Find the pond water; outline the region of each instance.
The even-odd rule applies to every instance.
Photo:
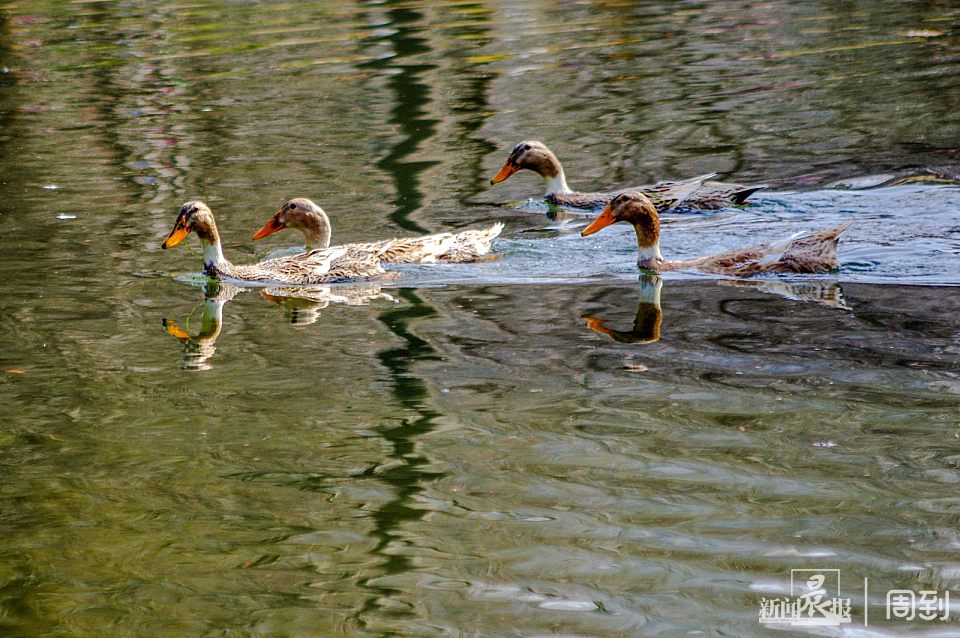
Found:
[[[0,0],[0,280],[0,394],[4,415],[0,438],[0,634],[12,636],[960,636],[960,197],[960,9],[947,2],[499,2],[428,0],[293,3]],[[668,257],[688,257],[850,220],[836,275],[730,281],[688,273],[637,277],[633,231],[618,226],[580,239],[586,218],[544,213],[540,178],[525,172],[491,188],[489,179],[521,139],[542,139],[563,159],[571,186],[587,189],[718,172],[724,180],[769,185],[747,208],[665,215],[662,244]],[[307,291],[245,289],[203,280],[195,238],[170,251],[159,250],[182,201],[201,197],[217,213],[227,255],[242,263],[301,240],[291,231],[254,244],[249,238],[284,200],[297,194],[322,203],[343,242],[505,222],[495,260],[474,265],[400,267],[398,279]],[[828,596],[851,598],[852,623],[825,628],[759,624],[760,601],[791,596],[791,570],[840,570]],[[886,618],[888,590],[952,592],[949,607],[934,620]]]

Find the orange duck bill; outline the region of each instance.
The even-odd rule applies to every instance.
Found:
[[[604,209],[599,217],[581,231],[581,236],[588,236],[616,222],[617,221],[612,214],[610,205],[608,204]]]
[[[162,245],[163,250],[164,249],[172,248],[182,242],[191,231],[182,217],[183,216],[178,216],[174,228]]]
[[[506,162],[501,168],[490,180],[491,185],[495,185],[507,179],[512,175],[520,170],[519,166]]]
[[[253,240],[258,240],[284,229],[286,225],[279,221],[280,211],[277,212],[264,226],[253,235]]]

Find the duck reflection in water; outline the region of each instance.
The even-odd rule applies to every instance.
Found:
[[[382,291],[380,286],[375,284],[357,284],[349,285],[314,287],[272,287],[261,289],[260,294],[262,298],[281,307],[287,320],[294,326],[301,327],[313,324],[320,318],[322,309],[326,308],[332,303],[351,305],[365,305],[375,299],[385,299],[397,304],[394,297]]]
[[[760,280],[721,280],[716,283],[722,286],[745,288],[752,288],[762,292],[779,296],[794,301],[811,302],[841,310],[851,310],[844,297],[842,286],[835,280],[813,279],[804,281]]]
[[[617,330],[606,327],[605,320],[594,317],[585,317],[587,328],[604,335],[617,342],[635,344],[642,344],[655,343],[660,339],[663,316],[661,305],[661,291],[663,283],[662,278],[655,274],[642,274],[639,281],[637,309],[632,330]]]
[[[635,344],[655,343],[660,340],[663,315],[661,304],[661,294],[663,283],[661,276],[654,274],[642,274],[639,281],[637,308],[633,326],[631,330],[618,330],[608,327],[604,319],[590,316],[585,318],[587,328],[604,335],[617,342]],[[722,286],[747,287],[794,301],[811,302],[842,310],[850,310],[843,296],[843,289],[837,281],[816,279],[814,280],[794,281],[720,280],[715,283]]]
[[[207,370],[211,368],[209,361],[216,352],[216,342],[221,332],[223,323],[223,307],[238,294],[250,290],[217,280],[209,279],[202,286],[204,294],[201,306],[200,331],[192,337],[188,332],[193,311],[186,321],[186,329],[182,328],[175,319],[163,318],[164,329],[183,344],[182,368],[189,370]],[[321,315],[320,311],[331,304],[364,305],[374,299],[382,298],[397,303],[396,299],[381,290],[380,286],[375,284],[297,287],[293,286],[264,288],[259,291],[263,298],[281,307],[288,321],[295,326],[305,326],[315,323]]]
[[[205,370],[210,369],[209,359],[213,356],[216,350],[216,341],[222,329],[222,316],[223,306],[245,289],[215,280],[209,280],[204,286],[200,331],[193,337],[173,319],[163,318],[163,325],[167,333],[178,339],[183,346],[182,368],[189,370]],[[189,329],[190,316],[188,316],[186,323]]]

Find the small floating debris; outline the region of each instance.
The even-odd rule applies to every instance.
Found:
[[[17,367],[12,367],[14,368],[9,368],[4,371],[8,374],[11,374],[20,375],[25,373],[25,369]]]
[[[907,30],[903,35],[907,37],[924,38],[932,38],[942,36],[945,32],[936,30],[924,29]]]
[[[55,217],[59,220],[72,220],[77,218],[77,216],[72,214],[59,214]]]
[[[546,610],[569,611],[577,611],[584,612],[597,610],[599,607],[596,603],[589,601],[567,600],[548,600],[539,604],[538,607]]]
[[[812,444],[813,447],[822,448],[833,448],[838,446],[834,441],[830,440],[815,440]]]
[[[646,365],[635,363],[628,363],[623,366],[623,370],[631,372],[639,373],[648,371],[649,369]]]

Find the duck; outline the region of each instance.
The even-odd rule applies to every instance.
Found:
[[[766,273],[802,273],[811,274],[832,272],[839,268],[836,251],[840,235],[851,226],[851,222],[826,230],[799,234],[779,242],[760,244],[688,260],[668,261],[663,258],[659,245],[660,221],[655,205],[642,193],[633,191],[618,195],[604,208],[599,217],[581,231],[581,236],[588,236],[614,223],[625,222],[632,224],[636,232],[638,248],[638,266],[643,270],[657,272],[694,269],[709,273],[744,277]]]
[[[546,187],[544,198],[549,204],[575,210],[594,211],[601,209],[617,195],[630,191],[640,191],[652,201],[660,213],[673,208],[712,210],[744,204],[749,197],[767,186],[759,185],[748,186],[712,181],[707,181],[716,176],[716,172],[678,181],[662,181],[655,184],[630,187],[604,192],[574,192],[567,184],[563,168],[556,156],[544,143],[533,140],[519,142],[513,149],[502,167],[490,180],[491,186],[503,182],[515,173],[524,169],[533,171],[543,177]]]
[[[371,251],[378,252],[382,263],[431,263],[440,262],[459,263],[476,261],[491,251],[491,241],[500,234],[505,226],[499,222],[486,229],[474,229],[453,233],[442,233],[418,237],[394,239],[369,243],[358,243],[342,245],[336,248],[346,250],[347,256],[356,252],[365,254]],[[297,197],[284,203],[269,221],[252,236],[256,241],[288,227],[297,229],[303,233],[307,250],[330,247],[332,231],[329,217],[319,205],[307,198]]]
[[[163,250],[179,245],[192,231],[198,235],[203,251],[204,273],[209,277],[255,284],[279,284],[310,285],[334,283],[376,277],[386,274],[381,265],[381,253],[391,248],[390,242],[384,242],[367,250],[338,248],[313,250],[290,256],[279,257],[254,264],[234,265],[223,255],[219,234],[213,214],[209,207],[200,200],[185,202],[179,210],[173,229],[162,245]]]

